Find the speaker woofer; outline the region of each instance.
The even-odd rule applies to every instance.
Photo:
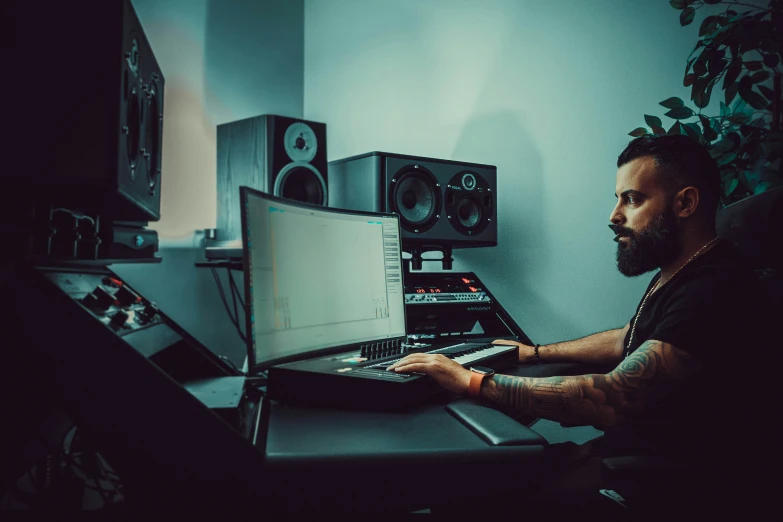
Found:
[[[475,199],[471,197],[465,197],[461,199],[457,205],[457,218],[460,225],[467,229],[473,229],[481,222],[482,214],[481,207]]]
[[[327,202],[327,192],[326,185],[322,176],[311,164],[303,162],[295,162],[289,164],[282,169],[276,180],[274,185],[273,194],[276,196],[317,205],[326,206]]]
[[[390,206],[393,212],[399,213],[400,223],[405,230],[416,233],[420,233],[430,229],[438,221],[441,204],[440,187],[434,175],[422,167],[413,165],[402,169],[393,177],[389,191]]]

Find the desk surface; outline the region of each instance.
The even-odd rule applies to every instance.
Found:
[[[509,491],[529,484],[547,465],[545,440],[521,424],[517,424],[522,437],[519,445],[496,446],[489,443],[446,410],[446,403],[428,404],[407,412],[382,412],[290,407],[267,400],[265,407],[265,441],[266,469],[276,482],[288,484],[276,496],[286,503],[286,510],[373,510],[386,505],[406,510],[422,509],[453,501],[466,476],[478,467],[492,466],[494,480],[485,482],[483,494],[497,494],[499,483]],[[489,425],[498,414],[509,420],[501,412],[487,408]],[[482,484],[470,486],[476,496],[482,493]]]

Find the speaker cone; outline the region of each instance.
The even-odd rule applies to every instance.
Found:
[[[457,209],[457,218],[459,221],[460,225],[467,229],[471,229],[476,227],[480,223],[482,215],[481,208],[476,200],[471,197],[465,197],[458,202]]]
[[[298,162],[289,164],[283,168],[275,181],[274,188],[274,195],[285,198],[317,205],[326,206],[327,202],[327,195],[326,186],[322,176],[313,166],[308,163]]]
[[[412,232],[424,232],[433,226],[439,217],[440,201],[440,189],[436,180],[432,174],[421,167],[415,166],[400,170],[394,177],[390,189],[390,201],[392,210],[400,215],[400,223],[403,228]]]

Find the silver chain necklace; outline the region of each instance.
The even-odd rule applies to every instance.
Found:
[[[650,295],[657,289],[661,279],[659,278],[645,296],[636,315],[633,320],[631,333],[626,347],[625,354],[626,358],[630,353],[630,347],[634,338],[636,325],[645,305],[646,302]],[[719,239],[719,237],[715,237],[702,247],[679,268],[661,285],[661,288],[667,283],[673,279],[677,274],[682,269]]]

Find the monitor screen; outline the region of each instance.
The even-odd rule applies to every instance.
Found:
[[[357,343],[405,336],[405,316],[399,224],[398,215],[373,213],[326,208],[279,198],[242,186],[241,195],[247,322],[248,354],[250,369],[258,370],[283,361],[297,359],[326,349]]]

